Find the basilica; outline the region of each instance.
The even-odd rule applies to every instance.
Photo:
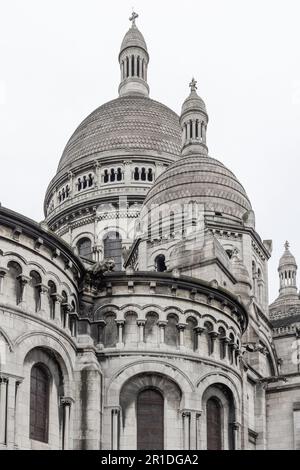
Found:
[[[155,450],[300,449],[300,299],[297,287],[297,264],[287,241],[278,267],[279,295],[270,306],[268,297],[268,263],[272,250],[272,240],[262,240],[256,230],[254,210],[243,186],[223,162],[210,156],[207,143],[208,109],[198,93],[196,80],[192,78],[179,116],[167,106],[150,98],[150,87],[147,78],[149,55],[146,42],[136,23],[138,15],[133,13],[119,52],[120,80],[117,97],[97,108],[77,128],[66,144],[55,175],[47,188],[44,201],[44,219],[40,224],[0,205],[0,449],[124,450],[135,449]]]

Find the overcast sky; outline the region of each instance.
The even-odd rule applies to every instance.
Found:
[[[148,79],[151,97],[164,103],[179,113],[181,105],[188,93],[188,83],[193,75],[198,81],[198,92],[206,103],[210,119],[207,137],[210,155],[220,160],[234,172],[246,189],[256,215],[256,228],[262,239],[273,239],[274,248],[269,267],[270,283],[270,301],[276,296],[278,288],[277,267],[285,239],[290,241],[292,250],[300,264],[299,217],[298,203],[300,182],[299,174],[300,132],[300,0],[180,0],[109,0],[0,0],[0,144],[1,171],[0,204],[39,221],[43,218],[42,204],[47,185],[55,173],[60,156],[68,139],[79,123],[94,109],[105,102],[116,97],[119,81],[118,53],[122,39],[130,25],[128,20],[133,6],[140,16],[136,22],[147,42],[150,58]]]

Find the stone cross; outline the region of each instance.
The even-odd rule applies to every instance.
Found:
[[[131,22],[132,20],[132,26],[135,26],[135,21],[138,17],[139,15],[135,12],[133,10],[132,15],[129,19]]]
[[[289,244],[288,240],[287,242],[286,240],[284,247],[285,245],[285,249],[288,250],[290,245]]]
[[[190,89],[191,87],[191,92],[194,91],[198,90],[197,89],[197,82],[193,77],[192,80],[189,85]]]

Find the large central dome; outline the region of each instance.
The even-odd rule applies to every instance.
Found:
[[[144,152],[148,151],[160,153],[166,153],[179,156],[181,148],[181,132],[178,115],[166,106],[147,97],[136,95],[117,98],[101,106],[94,111],[81,123],[67,143],[58,167],[58,171],[70,169],[74,166],[96,158],[100,152],[119,150],[124,151]]]

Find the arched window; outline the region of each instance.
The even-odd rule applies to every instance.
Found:
[[[77,244],[77,247],[79,256],[87,259],[92,260],[92,245],[91,240],[85,237],[85,238],[80,239]]]
[[[170,237],[173,237],[174,236],[175,228],[175,216],[173,211],[171,211],[170,214]]]
[[[222,426],[221,407],[218,399],[212,396],[207,402],[206,407],[207,429],[207,450],[222,450]]]
[[[162,272],[166,271],[167,268],[165,262],[165,256],[161,254],[155,258],[155,263],[156,271],[158,272]]]
[[[115,176],[116,178],[115,171],[114,169],[111,169],[110,176],[110,181],[113,182],[115,181]]]
[[[57,291],[56,287],[53,281],[49,281],[48,283],[49,291],[49,304],[50,314],[50,318],[53,319],[55,318],[55,295],[54,295]]]
[[[93,175],[91,174],[89,174],[88,182],[88,186],[91,187],[93,184]]]
[[[139,179],[139,169],[137,166],[134,171],[134,180],[138,181]]]
[[[163,218],[161,210],[159,213],[159,220],[158,235],[161,240],[163,233]]]
[[[134,55],[132,55],[131,58],[131,75],[133,78],[134,74]]]
[[[148,171],[148,181],[152,182],[153,180],[153,172],[151,168],[149,168]]]
[[[137,450],[164,450],[164,399],[162,395],[158,390],[152,389],[144,389],[138,394],[137,401]]]
[[[9,270],[7,277],[5,280],[5,292],[9,299],[14,300],[17,305],[21,302],[22,298],[21,283],[19,277],[22,273],[22,269],[20,265],[14,261],[10,261],[7,266]]]
[[[219,336],[218,337],[219,347],[219,351],[220,359],[224,359],[226,354],[226,343],[225,345],[226,334],[225,329],[222,327],[220,327],[218,331]]]
[[[129,59],[130,58],[126,57],[126,78],[130,77],[129,76]]]
[[[77,187],[78,187],[78,191],[81,191],[82,187],[82,185],[81,178],[78,178]]]
[[[107,259],[113,259],[115,262],[115,270],[117,271],[121,271],[122,269],[122,240],[118,232],[108,232],[110,233],[106,234],[103,240],[104,244],[104,258]]]
[[[104,170],[104,183],[107,183],[109,180],[108,170]]]
[[[197,326],[197,322],[195,318],[191,317],[189,317],[186,321],[187,325],[184,331],[185,339],[185,346],[193,351],[195,350],[195,327]]]
[[[49,396],[50,382],[49,373],[43,365],[39,364],[33,366],[31,370],[30,387],[30,439],[32,439],[43,442],[48,442],[49,411]]]
[[[213,352],[213,342],[211,333],[213,330],[213,325],[209,322],[205,322],[204,324],[205,330],[206,328],[205,333],[207,344],[207,351],[208,355],[211,355]]]
[[[117,343],[118,339],[118,333],[115,315],[111,313],[110,313],[105,316],[105,321],[106,323],[104,331],[104,341],[105,347],[115,347]]]
[[[138,55],[137,60],[137,76],[140,77],[140,58]]]
[[[118,168],[117,171],[117,181],[121,181],[122,179],[122,173],[121,168]]]
[[[141,170],[141,179],[142,181],[146,181],[146,169],[143,167]]]
[[[178,341],[178,328],[177,330],[178,318],[173,314],[169,314],[167,320],[168,322],[165,328],[165,341],[166,345],[173,346],[177,347]]]
[[[33,300],[34,302],[35,312],[39,311],[41,307],[41,292],[40,288],[41,284],[41,278],[38,272],[34,271],[30,271],[30,281],[29,286],[31,289]]]

